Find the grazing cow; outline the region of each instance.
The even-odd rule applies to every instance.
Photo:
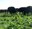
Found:
[[[24,16],[27,12],[28,14],[28,11],[26,7],[21,7],[23,8],[19,8],[18,11],[24,13]]]
[[[10,13],[16,13],[16,9],[13,7],[9,7],[8,10]]]
[[[22,7],[18,9],[18,11],[23,13],[25,15],[29,13],[30,12],[32,12],[32,7]]]

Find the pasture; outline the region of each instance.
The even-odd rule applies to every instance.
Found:
[[[32,15],[26,16],[28,15],[24,15],[21,13],[17,12],[13,14],[8,13],[10,12],[7,13],[3,12],[4,13],[0,13],[0,29],[32,29]]]

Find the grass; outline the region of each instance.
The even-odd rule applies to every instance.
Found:
[[[1,13],[0,16],[0,29],[32,29],[32,25],[29,24],[32,24],[32,15],[29,16],[21,14],[21,13],[18,12],[14,14],[7,13],[9,14],[5,13],[7,14],[3,13]]]

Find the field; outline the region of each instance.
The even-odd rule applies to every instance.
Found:
[[[0,29],[32,29],[32,15],[27,15],[29,16],[25,15],[21,14],[23,13],[18,12],[13,14],[12,12],[12,14],[3,12],[4,13],[0,13]]]

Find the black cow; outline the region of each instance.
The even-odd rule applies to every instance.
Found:
[[[30,12],[32,12],[32,7],[22,7],[18,9],[18,11],[23,13],[25,15],[29,13]]]
[[[28,11],[26,7],[22,7],[18,9],[18,11],[24,13],[24,16],[27,12],[28,14],[29,9]]]
[[[16,13],[16,9],[13,7],[9,7],[8,10],[10,13]]]

